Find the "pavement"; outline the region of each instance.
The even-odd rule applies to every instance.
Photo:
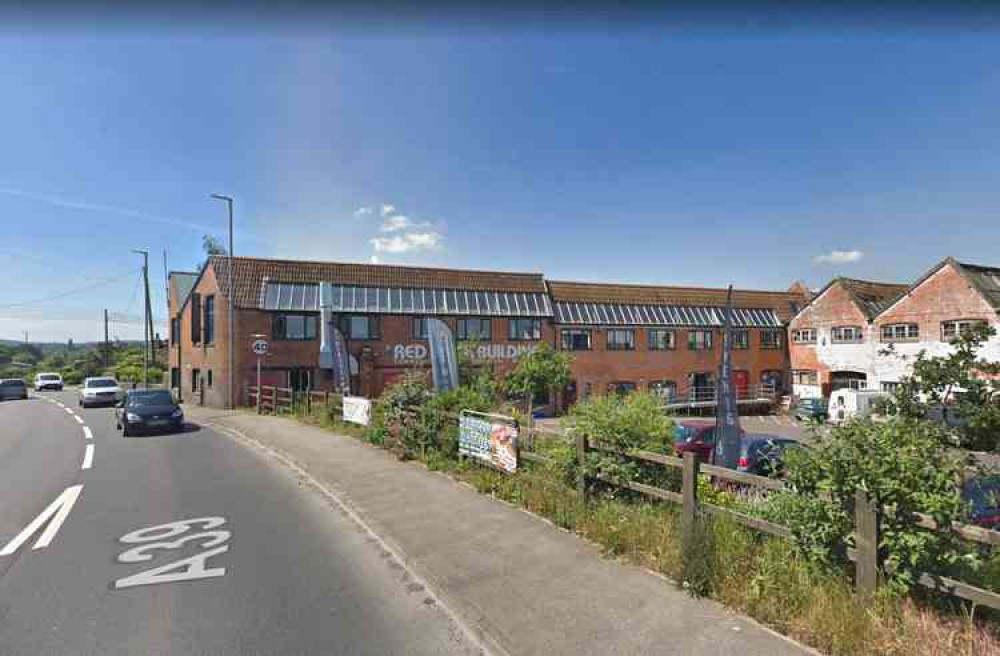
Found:
[[[479,493],[470,487],[415,463],[397,461],[391,454],[357,440],[281,418],[205,409],[190,409],[190,418],[282,463],[382,540],[387,551],[415,573],[433,594],[491,653],[566,655],[644,654],[747,655],[788,656],[815,653],[712,601],[693,598],[670,581],[641,568],[603,558],[598,548],[534,515]]]
[[[262,655],[485,654],[485,646],[390,547],[299,474],[268,455],[206,425],[190,422],[181,434],[123,438],[116,429],[112,408],[78,408],[73,391],[40,393],[27,400],[0,402],[0,655],[114,655],[123,654]]]

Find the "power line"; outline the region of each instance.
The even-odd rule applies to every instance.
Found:
[[[20,302],[0,304],[0,308],[12,308],[36,305],[62,299],[67,297],[86,292],[122,279],[133,273],[135,269],[129,269],[126,273],[110,277],[91,284],[84,287],[78,288],[43,298]]]

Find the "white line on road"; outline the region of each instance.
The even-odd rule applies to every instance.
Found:
[[[93,439],[93,435],[90,428],[86,426],[82,426],[84,427],[82,428],[85,438],[89,440]]]
[[[0,556],[6,556],[14,553],[36,532],[44,525],[49,522],[43,533],[34,544],[33,549],[43,548],[48,546],[69,514],[81,492],[83,484],[69,487],[58,497],[21,532],[0,551]]]
[[[94,451],[94,444],[87,444],[85,450],[83,461],[81,465],[81,469],[84,470],[88,469],[92,466]]]
[[[76,415],[74,415],[74,419],[80,424],[84,424],[84,420],[80,417]]]
[[[70,408],[63,406],[63,408],[68,414],[73,415],[74,413],[74,411]]]

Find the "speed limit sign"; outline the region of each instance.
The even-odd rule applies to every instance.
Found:
[[[252,349],[255,354],[259,356],[267,355],[268,349],[268,341],[261,339],[257,339],[252,344]]]

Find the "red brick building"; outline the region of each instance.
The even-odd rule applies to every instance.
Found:
[[[911,285],[879,283],[841,278],[830,281],[791,322],[789,327],[791,363],[794,393],[803,397],[827,395],[834,389],[845,387],[890,391],[909,371],[909,362],[920,350],[932,355],[944,355],[951,349],[949,342],[972,322],[984,322],[996,326],[1000,325],[1000,268],[961,263],[948,257]],[[986,346],[982,354],[987,360],[1000,361],[1000,338],[994,337]],[[893,354],[884,353],[891,345]]]
[[[255,381],[257,360],[250,348],[257,334],[269,340],[270,352],[263,360],[263,383],[298,388],[326,389],[332,385],[330,370],[320,369],[319,283],[330,283],[333,293],[331,312],[347,339],[354,392],[374,397],[408,369],[429,367],[425,317],[440,317],[452,328],[457,340],[475,342],[477,358],[493,362],[500,375],[510,368],[519,355],[543,341],[575,352],[574,381],[561,398],[564,405],[587,393],[604,393],[611,389],[644,389],[677,396],[711,385],[718,364],[725,290],[583,283],[546,282],[541,274],[452,270],[397,266],[294,261],[234,257],[235,320],[235,402],[246,403],[246,389]],[[185,399],[225,406],[228,398],[228,257],[211,257],[202,273],[193,282],[188,274],[171,274],[170,314],[172,321],[170,353],[171,383]],[[765,380],[781,391],[788,383],[788,357],[784,326],[805,300],[801,293],[736,291],[734,295],[739,344],[733,354],[738,386],[748,393]],[[190,294],[181,293],[191,281]]]

